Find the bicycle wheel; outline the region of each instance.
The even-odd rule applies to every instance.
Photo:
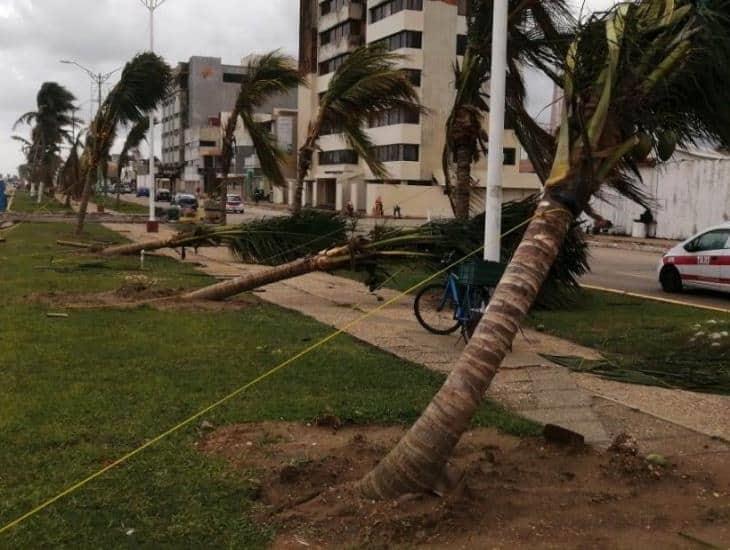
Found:
[[[427,330],[432,333],[442,335],[447,335],[456,331],[460,325],[459,321],[454,318],[456,306],[452,298],[446,290],[443,284],[433,284],[423,288],[417,295],[414,302],[414,309],[415,315],[420,324]]]

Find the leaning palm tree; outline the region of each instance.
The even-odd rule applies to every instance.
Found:
[[[249,62],[241,83],[236,101],[225,128],[223,139],[221,159],[221,181],[220,186],[222,223],[226,224],[226,214],[227,180],[234,154],[235,132],[240,118],[244,128],[251,140],[263,174],[273,185],[280,186],[287,185],[281,167],[287,155],[278,146],[275,138],[267,128],[255,119],[256,110],[276,94],[283,94],[304,83],[293,58],[274,51],[254,58]]]
[[[80,133],[75,138],[73,142],[69,153],[61,169],[60,176],[60,180],[65,198],[65,205],[70,207],[71,197],[78,199],[82,193],[81,172],[81,161],[79,153],[79,149],[82,143],[82,134]]]
[[[134,124],[128,133],[119,156],[117,167],[117,178],[121,178],[122,171],[128,164],[130,160],[130,152],[138,148],[140,144],[146,140],[146,136],[149,129],[149,118],[144,118]]]
[[[646,154],[654,143],[659,156],[666,159],[675,145],[708,140],[722,146],[730,145],[730,105],[721,91],[730,87],[730,2],[726,0],[706,0],[700,3],[645,0],[617,5],[607,12],[594,15],[581,26],[565,60],[563,112],[556,155],[538,209],[509,265],[472,340],[457,361],[445,383],[420,418],[398,444],[359,485],[364,494],[377,498],[391,498],[407,493],[433,490],[443,478],[445,466],[462,434],[467,429],[514,338],[522,320],[533,303],[573,221],[602,187],[616,182],[615,175],[630,172],[636,159]]]
[[[94,182],[99,171],[105,163],[121,125],[136,125],[165,98],[171,77],[171,69],[160,57],[148,51],[138,55],[126,64],[119,81],[113,88],[99,109],[90,127],[82,162],[84,184],[78,216],[77,233],[82,233],[89,200]]]
[[[293,204],[294,213],[301,210],[304,182],[310,170],[321,133],[324,128],[338,128],[348,144],[367,165],[375,178],[387,178],[387,170],[374,154],[371,139],[363,128],[371,117],[384,111],[400,108],[424,112],[418,100],[418,93],[405,72],[397,68],[397,64],[403,57],[387,51],[381,46],[362,46],[351,52],[340,67],[335,71],[326,91],[321,96],[318,112],[310,123],[305,141],[299,149],[297,179]]]
[[[473,255],[483,242],[485,216],[482,215],[468,220],[458,219],[432,222],[416,228],[402,229],[375,228],[368,236],[346,240],[342,234],[323,233],[324,240],[308,241],[307,249],[296,246],[293,237],[280,232],[287,227],[276,227],[271,224],[285,223],[286,218],[262,221],[258,228],[250,224],[226,232],[226,238],[237,256],[248,262],[272,266],[268,269],[249,273],[187,293],[182,298],[198,300],[222,300],[276,282],[318,271],[359,270],[368,272],[367,282],[372,286],[388,276],[386,270],[396,264],[420,264],[427,268],[437,268],[442,258],[448,254],[457,258]],[[587,247],[577,224],[570,233],[549,278],[552,284],[546,289],[555,294],[541,299],[541,305],[552,307],[564,304],[577,287],[577,278],[587,271]],[[502,209],[503,230],[511,236],[502,242],[504,256],[508,258],[514,253],[527,220],[533,215],[538,204],[533,196],[524,200],[505,203]],[[278,236],[277,243],[283,249],[279,251],[268,248],[265,256],[250,247],[252,230],[264,228]],[[323,214],[309,210],[290,218],[294,220]],[[237,233],[241,233],[241,239],[230,239]]]
[[[456,218],[465,218],[469,216],[472,183],[471,166],[486,149],[488,138],[484,129],[485,117],[488,111],[487,85],[490,78],[493,0],[473,0],[468,21],[468,44],[463,60],[454,67],[455,97],[446,125],[446,140],[443,152],[443,168],[446,187]],[[551,156],[554,145],[552,137],[535,122],[525,109],[526,91],[524,79],[525,69],[530,68],[542,71],[550,77],[557,78],[552,67],[564,57],[571,37],[572,19],[564,0],[550,0],[543,2],[525,2],[513,0],[509,3],[507,100],[505,117],[509,127],[513,128],[543,180],[547,175],[547,159]],[[456,167],[456,182],[452,187],[450,175],[452,162]]]
[[[39,203],[44,193],[43,187],[52,188],[60,143],[69,136],[66,127],[72,124],[72,119],[74,95],[62,86],[54,82],[47,82],[42,84],[36,98],[37,109],[23,114],[16,122],[14,127],[24,124],[31,125],[32,158],[30,159],[34,169],[35,178],[39,186]]]
[[[131,151],[138,148],[141,143],[146,140],[146,136],[149,129],[149,118],[144,118],[134,124],[127,135],[118,159],[117,168],[117,179],[121,179],[122,172],[129,162]],[[121,199],[120,196],[121,192],[118,187],[116,195],[116,208],[119,208]]]

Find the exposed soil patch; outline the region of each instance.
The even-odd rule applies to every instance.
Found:
[[[469,432],[460,443],[453,463],[466,473],[459,490],[442,498],[432,495],[408,496],[397,501],[373,502],[358,496],[352,484],[371,469],[404,432],[398,427],[343,427],[327,418],[324,426],[277,423],[248,424],[215,429],[208,425],[198,445],[199,451],[224,458],[252,482],[260,503],[257,511],[260,521],[273,524],[278,532],[273,548],[411,547],[442,548],[698,548],[697,539],[725,548],[730,544],[730,461],[727,453],[698,454],[678,460],[640,456],[626,439],[606,453],[558,446],[537,438],[520,440],[486,428]]]
[[[177,289],[150,287],[140,284],[126,284],[116,290],[107,292],[81,294],[53,292],[47,293],[38,293],[25,297],[30,301],[37,302],[61,309],[96,309],[111,308],[115,309],[134,308],[144,306],[152,307],[159,310],[179,310],[202,311],[235,311],[247,308],[256,303],[256,299],[249,295],[242,295],[230,300],[220,302],[197,300],[191,301],[178,298],[189,289]]]

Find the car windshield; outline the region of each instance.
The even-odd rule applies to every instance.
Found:
[[[228,195],[228,202],[233,203],[237,203],[241,202],[241,198],[239,196],[235,195]]]

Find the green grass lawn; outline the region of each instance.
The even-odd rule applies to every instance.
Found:
[[[12,212],[21,213],[43,213],[41,212],[64,213],[71,212],[71,209],[66,207],[54,197],[45,196],[39,205],[36,197],[31,197],[28,191],[22,191],[16,190],[11,209]]]
[[[134,214],[144,215],[149,213],[149,207],[147,206],[127,201],[122,198],[117,202],[116,195],[111,194],[106,197],[102,195],[96,196],[92,198],[95,203],[103,205],[108,209],[124,214],[136,215]]]
[[[586,291],[573,308],[559,311],[537,311],[532,314],[530,322],[550,333],[599,350],[608,358],[608,363],[586,364],[573,364],[573,368],[589,369],[608,377],[627,381],[717,393],[730,394],[730,315],[716,312],[600,292]]]
[[[0,527],[330,333],[330,328],[301,315],[252,299],[248,309],[221,312],[159,311],[146,307],[133,310],[68,310],[69,318],[48,318],[46,314],[60,310],[32,300],[32,294],[54,292],[74,293],[113,290],[141,273],[163,287],[190,287],[210,282],[187,266],[161,257],[147,257],[145,273],[140,272],[137,258],[124,258],[98,265],[66,255],[55,246],[56,239],[71,238],[73,226],[58,224],[24,224],[8,235],[0,254]],[[245,477],[195,450],[196,426],[190,425],[0,536],[0,548],[75,547],[262,547],[276,528],[251,521],[252,489]],[[215,425],[264,420],[309,421],[322,412],[356,423],[404,423],[413,421],[443,381],[443,377],[343,335],[204,417]],[[539,427],[486,403],[476,420],[479,425],[494,425],[514,434],[535,434]],[[89,237],[109,241],[116,236],[93,224],[88,224]]]

